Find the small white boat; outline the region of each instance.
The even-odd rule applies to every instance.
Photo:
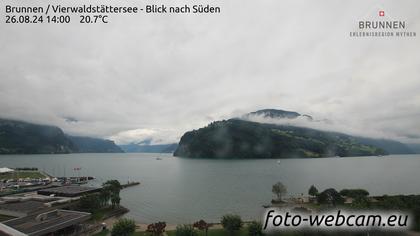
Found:
[[[280,164],[280,160],[279,161],[278,159],[277,164]]]

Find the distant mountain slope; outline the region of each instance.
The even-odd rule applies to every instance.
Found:
[[[177,149],[174,154],[176,156],[191,157],[214,158],[280,158],[303,157],[361,156],[380,155],[385,155],[387,152],[377,147],[360,143],[357,138],[344,134],[332,132],[328,132],[306,128],[281,125],[265,124],[235,119],[214,122],[203,128],[185,133],[181,139]]]
[[[77,151],[77,147],[69,140],[60,128],[52,126],[32,124],[26,122],[2,119],[0,119],[0,154],[32,154],[55,153],[69,153]]]
[[[77,147],[77,152],[82,153],[120,153],[124,152],[120,147],[116,145],[113,141],[95,138],[86,137],[74,136],[68,136],[68,137]]]
[[[361,137],[355,137],[357,141],[361,143],[378,147],[384,150],[390,154],[412,154],[416,153],[410,146],[397,141],[384,139],[377,139]]]
[[[149,145],[141,145],[132,143],[132,144],[123,145],[119,145],[123,151],[130,153],[173,153],[176,149],[178,145],[178,144],[175,143],[171,144]]]
[[[93,152],[123,152],[113,141],[84,137],[67,136],[60,128],[53,126],[34,124],[26,122],[13,120],[0,119],[0,154],[53,154],[70,153]]]
[[[416,154],[420,154],[420,144],[410,143],[412,144],[405,144]]]

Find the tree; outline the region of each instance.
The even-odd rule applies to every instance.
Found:
[[[308,191],[308,193],[309,195],[314,197],[318,195],[318,193],[319,193],[317,188],[313,185],[311,185]]]
[[[102,189],[100,193],[99,194],[98,199],[100,203],[101,206],[103,207],[108,205],[110,198],[110,192],[103,189]]]
[[[341,196],[335,189],[331,188],[329,189],[327,189],[320,193],[317,197],[318,203],[329,204],[335,205],[344,203],[344,199]]]
[[[115,206],[119,206],[121,198],[117,195],[112,195],[111,198],[111,202],[113,209]]]
[[[159,236],[163,234],[165,232],[166,224],[165,222],[156,222],[158,223],[149,224],[146,231],[147,232],[151,233],[154,236]]]
[[[272,192],[277,196],[277,200],[281,201],[283,194],[284,196],[287,192],[287,188],[282,184],[284,183],[278,182],[272,186]]]
[[[241,228],[243,223],[242,220],[239,215],[227,214],[222,217],[221,223],[224,229],[228,231],[232,236],[233,234],[233,233]]]
[[[103,196],[101,198],[107,202],[108,202],[110,198],[112,206],[113,207],[118,206],[120,202],[120,198],[119,195],[122,188],[122,187],[119,181],[117,180],[109,180],[102,184],[102,192]]]
[[[365,196],[358,196],[354,198],[353,201],[350,206],[353,208],[358,209],[368,209],[370,207],[370,203],[368,198]]]
[[[89,194],[87,195],[83,195],[80,199],[79,203],[79,207],[82,209],[85,209],[91,212],[100,208],[101,207],[100,203],[99,196],[98,194]]]
[[[189,225],[178,225],[176,228],[175,232],[175,236],[198,236],[198,234],[196,230],[195,230],[193,226]]]
[[[105,191],[108,191],[112,193],[113,194],[119,194],[119,193],[122,188],[122,187],[119,181],[117,180],[109,180],[104,183],[103,184],[102,186]]]
[[[251,236],[262,236],[264,235],[262,231],[262,225],[261,223],[256,221],[253,221],[249,223],[248,228],[248,235]]]
[[[369,193],[367,190],[361,189],[344,189],[340,191],[340,195],[353,198],[362,197],[366,197],[370,194]]]
[[[113,226],[111,231],[111,235],[114,236],[128,236],[134,233],[136,228],[136,225],[134,221],[130,219],[126,219],[125,218],[118,220]]]
[[[209,227],[212,225],[210,223],[209,225],[206,221],[202,220],[200,220],[196,222],[193,225],[193,227],[198,228],[200,230],[201,230],[205,231],[205,235],[207,236]]]

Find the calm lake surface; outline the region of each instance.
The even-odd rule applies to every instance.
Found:
[[[273,196],[271,192],[271,186],[279,180],[287,186],[289,195],[307,193],[309,186],[313,184],[320,190],[331,187],[340,190],[344,188],[365,188],[373,195],[391,194],[420,194],[420,155],[395,155],[379,157],[328,158],[316,159],[282,159],[279,164],[274,160],[220,160],[175,158],[170,154],[141,154],[79,154],[57,155],[0,155],[0,167],[36,167],[56,176],[78,176],[72,168],[81,167],[80,175],[94,176],[98,178],[89,185],[98,185],[109,179],[117,179],[122,182],[133,181],[140,181],[141,185],[124,189],[121,194],[123,205],[131,210],[127,216],[143,223],[151,223],[159,220],[171,223],[189,223],[201,219],[213,222],[219,221],[221,216],[227,213],[235,213],[240,215],[245,219],[258,219],[263,211],[262,205],[269,203]],[[163,160],[155,160],[158,156]]]

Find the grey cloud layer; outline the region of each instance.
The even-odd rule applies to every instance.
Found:
[[[420,133],[420,53],[420,37],[403,39],[360,39],[348,37],[348,32],[354,30],[360,17],[376,13],[376,9],[385,9],[386,13],[408,21],[410,30],[420,32],[418,9],[420,5],[419,1],[384,1],[378,6],[376,1],[355,1],[349,2],[323,1],[244,1],[211,1],[222,8],[222,14],[204,16],[182,15],[158,16],[113,16],[111,24],[94,26],[74,24],[61,26],[53,25],[12,25],[0,24],[0,116],[58,125],[70,133],[112,138],[121,142],[153,137],[160,142],[175,142],[185,131],[202,126],[213,120],[226,118],[262,108],[279,108],[292,110],[348,124],[357,133],[369,135],[373,133],[394,138],[416,141]],[[138,4],[138,1],[108,1],[109,3],[126,5]],[[186,1],[162,1],[168,4],[184,4]],[[66,122],[65,117],[75,117],[79,122]],[[16,2],[8,0],[1,3],[2,8],[5,4]]]

